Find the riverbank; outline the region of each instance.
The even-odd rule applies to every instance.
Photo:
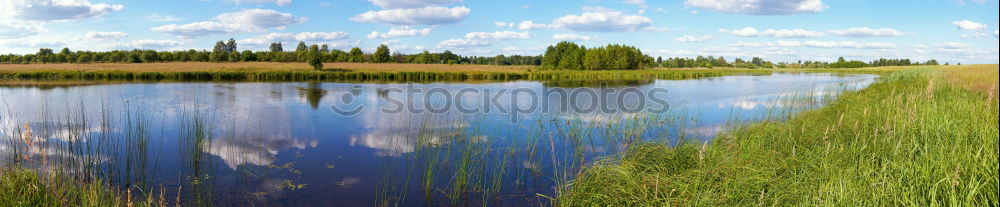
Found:
[[[859,73],[881,73],[914,67],[886,67],[855,69],[773,69],[769,70],[757,69],[722,68],[709,69],[705,68],[691,68],[675,69],[661,68],[638,70],[575,71],[571,70],[541,70],[537,67],[531,66],[459,65],[435,64],[382,64],[360,63],[328,63],[323,70],[314,70],[301,63],[244,62],[232,63],[174,62],[170,63],[120,64],[116,63],[86,64],[8,64],[0,65],[0,86],[14,86],[23,85],[27,82],[33,85],[43,85],[47,83],[62,84],[68,81],[101,82],[199,81],[227,81],[250,82],[278,81],[289,82],[322,81],[353,82],[438,82],[461,81],[570,80],[627,80],[682,79],[734,75],[754,74],[765,75],[774,72],[836,72]]]
[[[997,65],[949,66],[945,69],[919,69],[892,73],[866,89],[856,92],[848,92],[826,107],[794,115],[787,121],[774,120],[740,127],[719,135],[710,144],[692,143],[671,147],[654,144],[636,146],[620,157],[597,162],[569,184],[557,199],[559,206],[721,206],[744,205],[805,206],[990,206],[998,203],[998,106],[996,98]]]
[[[178,62],[173,63],[121,64],[46,64],[0,65],[0,79],[5,82],[42,81],[228,81],[248,81],[252,82],[271,81],[299,82],[306,81],[371,82],[429,82],[452,81],[503,81],[526,80],[623,80],[658,79],[681,79],[741,74],[768,74],[772,71],[740,69],[661,69],[635,70],[597,71],[538,70],[537,67],[527,66],[458,65],[436,64],[379,64],[357,63],[330,63],[322,70],[312,70],[299,63],[197,63]]]

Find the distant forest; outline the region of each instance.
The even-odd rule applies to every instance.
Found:
[[[152,50],[75,51],[65,48],[57,52],[48,48],[40,48],[36,54],[14,54],[0,55],[0,64],[96,63],[145,63],[168,62],[304,62],[319,68],[324,62],[379,63],[450,64],[504,65],[527,65],[540,66],[545,69],[590,70],[625,70],[661,67],[670,68],[707,68],[720,67],[743,68],[853,68],[885,66],[938,65],[936,59],[924,62],[912,61],[908,59],[881,59],[868,62],[852,60],[846,60],[842,57],[836,62],[809,61],[787,62],[772,62],[755,56],[748,61],[737,57],[731,61],[723,57],[701,56],[694,58],[679,57],[667,58],[660,57],[654,58],[631,46],[617,45],[589,48],[570,42],[562,42],[548,47],[543,55],[533,56],[514,55],[480,56],[462,56],[449,51],[434,53],[427,51],[415,54],[391,53],[387,45],[381,45],[372,53],[366,53],[356,46],[348,51],[331,49],[326,45],[309,45],[300,41],[293,50],[286,50],[281,42],[272,43],[267,51],[237,50],[237,43],[233,38],[226,41],[218,41],[211,51],[201,50],[158,51]]]

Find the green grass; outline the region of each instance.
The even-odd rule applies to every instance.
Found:
[[[596,163],[571,182],[569,189],[558,196],[558,206],[745,206],[757,205],[780,206],[998,206],[998,102],[989,101],[988,94],[971,91],[948,82],[941,71],[925,69],[892,73],[863,91],[846,93],[833,103],[820,109],[800,113],[785,121],[773,120],[742,127],[717,136],[713,142],[706,145],[688,144],[671,148],[664,145],[648,144],[633,147],[619,159],[607,159]]]
[[[68,206],[91,207],[122,206],[135,207],[158,206],[167,206],[166,197],[162,194],[134,192],[130,190],[122,192],[106,185],[99,181],[89,182],[78,182],[68,178],[55,175],[49,176],[42,176],[35,171],[21,168],[2,168],[0,172],[0,205],[5,206]],[[145,196],[145,200],[138,199]],[[159,192],[163,192],[162,188]]]

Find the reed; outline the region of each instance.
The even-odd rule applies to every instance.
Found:
[[[975,92],[948,82],[940,70],[924,69],[892,73],[864,90],[844,94],[828,106],[791,115],[787,122],[776,119],[740,127],[719,135],[710,144],[690,143],[672,147],[656,144],[644,144],[632,148],[619,159],[607,159],[594,164],[569,184],[570,188],[558,196],[558,206],[715,206],[746,205],[871,206],[993,206],[998,202],[997,178],[998,161],[997,102],[987,101],[989,93]]]

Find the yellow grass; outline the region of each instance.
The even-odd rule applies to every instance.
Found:
[[[310,66],[304,63],[247,62],[227,63],[195,62],[171,62],[169,63],[143,63],[139,64],[115,63],[81,64],[0,64],[0,72],[50,71],[81,71],[85,72],[106,71],[152,72],[206,72],[229,71],[263,72],[282,71],[308,71],[313,70]],[[405,64],[389,63],[385,64],[363,63],[324,63],[324,70],[363,72],[526,72],[535,66],[507,66],[485,65],[458,65],[436,64]]]
[[[947,79],[952,83],[970,90],[980,92],[986,94],[988,98],[995,101],[997,99],[998,83],[1000,80],[1000,71],[997,64],[990,64],[988,65],[967,65],[946,67],[945,72]]]

